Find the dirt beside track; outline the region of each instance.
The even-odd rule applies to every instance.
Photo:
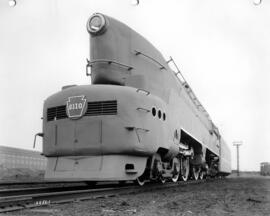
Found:
[[[40,170],[24,168],[0,168],[0,184],[1,182],[12,181],[16,182],[27,181],[43,181],[44,179],[44,175],[45,171],[44,170]]]
[[[69,203],[60,205],[45,206],[33,209],[29,209],[21,211],[8,213],[7,215],[28,215],[43,216],[47,215],[68,216],[74,215],[78,216],[95,215],[167,215],[165,216],[174,215],[184,216],[199,215],[238,215],[243,216],[270,215],[270,178],[229,178],[225,179],[209,180],[203,183],[182,185],[176,187],[141,193],[137,193],[93,200]]]

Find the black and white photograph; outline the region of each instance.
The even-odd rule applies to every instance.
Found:
[[[172,216],[270,216],[270,0],[125,0],[0,0],[0,216],[124,216],[128,215],[149,216],[163,215]]]

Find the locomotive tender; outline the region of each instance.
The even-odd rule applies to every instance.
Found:
[[[43,153],[48,159],[45,180],[55,180],[74,181],[81,180],[89,182],[112,180],[120,181],[135,180],[142,186],[146,180],[157,180],[163,182],[167,180],[177,181],[182,178],[185,182],[189,177],[196,179],[208,176],[228,175],[231,171],[230,150],[222,138],[217,128],[186,82],[180,80],[157,49],[139,34],[124,24],[112,18],[99,13],[91,15],[87,23],[87,30],[90,36],[90,58],[87,62],[86,73],[91,76],[92,85],[66,86],[60,91],[45,100],[43,112],[43,133],[38,135],[43,136]]]

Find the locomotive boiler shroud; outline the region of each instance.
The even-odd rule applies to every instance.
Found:
[[[168,126],[164,120],[154,117],[150,111],[154,107],[158,107],[165,113],[165,104],[157,97],[131,87],[127,87],[111,85],[87,85],[70,87],[52,96],[45,101],[44,108],[44,115],[46,119],[44,126],[44,145],[43,152],[49,159],[48,168],[46,174],[46,179],[55,178],[61,178],[65,179],[72,178],[86,178],[89,180],[104,180],[129,179],[142,174],[146,165],[146,159],[157,151],[160,145],[170,149],[169,143],[163,144],[158,141],[162,140]],[[68,107],[73,105],[69,100],[75,96],[81,96],[85,103],[82,107],[82,116],[73,119],[69,117],[67,113]],[[177,148],[171,150],[173,154],[177,154]],[[119,174],[117,170],[123,171]],[[88,175],[90,170],[92,176]],[[75,101],[78,105],[81,102]]]
[[[170,164],[180,164],[174,161],[188,156],[193,167],[206,168],[213,167],[214,173],[218,172],[224,175],[230,173],[230,153],[228,148],[205,110],[197,107],[196,102],[190,96],[191,89],[184,83],[179,81],[158,50],[140,35],[121,22],[101,14],[95,14],[88,19],[87,28],[90,35],[90,59],[86,66],[91,69],[92,85],[76,86],[70,86],[51,96],[44,102],[43,119],[43,154],[49,158],[45,178],[49,180],[83,180],[87,181],[108,180],[134,180],[153,167],[159,171],[157,176],[147,173],[153,178],[159,177],[166,172],[162,169],[167,166],[170,173],[166,175],[176,172]],[[154,155],[158,155],[156,159],[152,159]],[[155,164],[162,163],[162,167]]]

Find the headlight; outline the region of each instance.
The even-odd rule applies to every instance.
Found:
[[[87,29],[90,34],[94,34],[95,35],[103,33],[106,29],[106,21],[104,16],[100,14],[95,14],[93,15],[89,18],[89,19],[87,23]]]

